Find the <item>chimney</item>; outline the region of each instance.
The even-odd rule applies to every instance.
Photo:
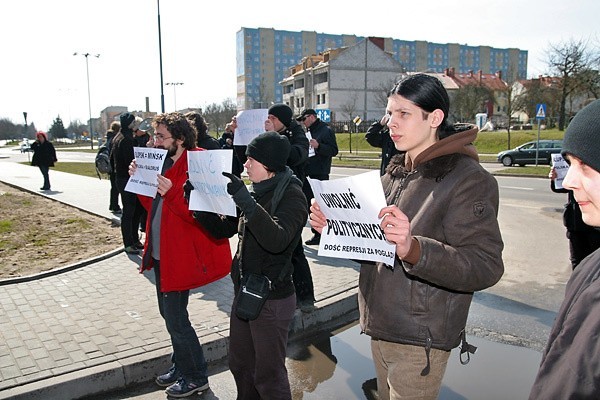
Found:
[[[146,108],[146,112],[149,112],[149,97],[145,97]]]
[[[478,70],[478,77],[480,84],[482,81],[482,76],[483,78],[482,70]]]
[[[502,71],[500,70],[498,71],[497,71],[495,75],[499,78],[498,79],[502,80]]]

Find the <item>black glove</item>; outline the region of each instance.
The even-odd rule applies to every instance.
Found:
[[[231,195],[233,199],[236,204],[245,215],[248,219],[252,215],[256,207],[256,203],[255,199],[251,196],[244,183],[240,178],[230,173],[222,172],[223,175],[231,180],[231,182],[227,184],[227,192]]]
[[[183,186],[184,195],[184,199],[187,201],[185,202],[189,202],[190,196],[191,191],[195,189],[194,188],[188,178]]]
[[[243,181],[238,177],[237,176],[227,172],[222,172],[222,175],[230,179],[232,181],[227,184],[227,192],[232,196],[239,190],[243,187],[245,187],[245,185]]]

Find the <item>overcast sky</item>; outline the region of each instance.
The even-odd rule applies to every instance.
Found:
[[[161,0],[160,7],[164,82],[184,82],[176,90],[177,108],[198,107],[236,97],[235,46],[236,33],[242,27],[299,31],[304,30],[322,33],[388,37],[406,40],[424,40],[437,43],[456,43],[528,50],[528,78],[546,72],[544,50],[551,44],[580,38],[598,44],[600,37],[599,31],[600,0],[569,0],[525,1],[519,0],[477,1],[473,0],[420,2],[372,0],[360,3],[335,0],[317,2],[243,1]],[[56,116],[60,115],[67,125],[72,120],[87,121],[89,115],[85,56],[73,56],[73,52],[99,54],[99,58],[89,57],[92,117],[98,117],[101,110],[108,106],[126,106],[131,110],[145,110],[145,97],[150,97],[150,111],[160,111],[160,80],[157,11],[157,0],[0,0],[2,61],[0,65],[0,117],[23,123],[23,111],[28,112],[28,123],[34,122],[39,130],[47,130]],[[165,86],[164,91],[166,111],[173,111],[175,104],[173,86]]]

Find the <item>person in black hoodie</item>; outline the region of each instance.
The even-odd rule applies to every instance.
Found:
[[[40,131],[36,133],[36,141],[32,143],[31,148],[34,152],[31,163],[32,166],[38,166],[44,178],[44,183],[40,190],[50,190],[49,172],[49,168],[52,167],[57,160],[55,149],[51,142],[49,142],[45,132]]]
[[[112,156],[117,185],[122,201],[121,232],[125,251],[129,254],[139,254],[140,250],[143,249],[143,244],[140,242],[138,232],[142,210],[142,207],[136,194],[124,190],[129,180],[129,166],[134,158],[134,152],[133,148],[138,145],[134,137],[134,132],[138,129],[142,119],[128,112],[124,112],[120,117],[121,131],[114,139]]]

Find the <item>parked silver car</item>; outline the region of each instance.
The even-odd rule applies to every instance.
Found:
[[[515,149],[499,152],[497,156],[497,161],[508,167],[516,164],[520,166],[524,166],[527,164],[536,164],[536,152],[538,153],[537,164],[551,164],[551,154],[560,153],[562,149],[562,140],[539,140],[539,150],[537,150],[537,141],[533,141],[525,143],[515,148]]]

